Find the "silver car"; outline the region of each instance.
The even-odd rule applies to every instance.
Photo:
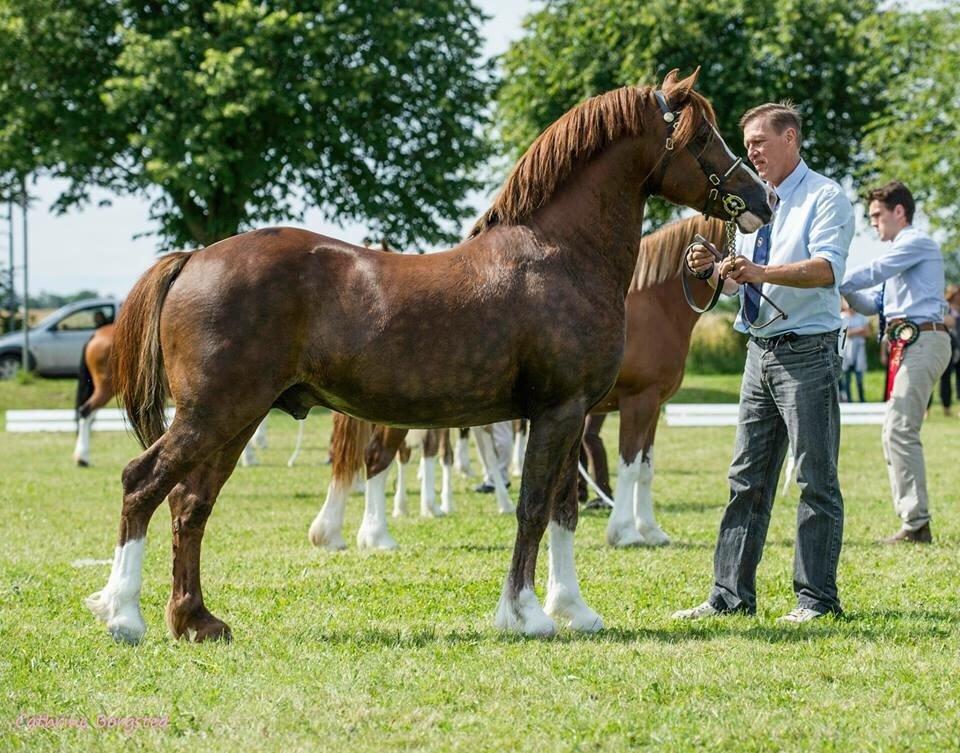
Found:
[[[42,376],[76,376],[84,346],[98,325],[115,321],[121,303],[111,298],[96,298],[78,301],[62,307],[45,318],[29,331],[30,367]],[[8,379],[14,376],[21,365],[23,337],[22,330],[0,336],[0,379]]]

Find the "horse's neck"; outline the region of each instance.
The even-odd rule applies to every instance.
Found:
[[[642,230],[645,196],[642,185],[654,164],[644,165],[654,157],[645,154],[641,140],[635,137],[620,139],[588,163],[577,168],[559,191],[534,216],[530,224],[537,233],[569,255],[571,266],[589,268],[591,279],[598,277],[597,271],[602,268],[609,272],[605,276],[626,295],[636,263]]]

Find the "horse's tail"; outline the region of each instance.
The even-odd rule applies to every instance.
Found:
[[[364,466],[364,451],[371,438],[372,424],[340,413],[335,413],[333,419],[333,432],[331,440],[332,474],[332,483],[350,487],[355,476]]]
[[[115,338],[111,358],[117,397],[125,409],[136,438],[144,448],[150,447],[166,430],[165,404],[166,396],[166,379],[159,335],[160,314],[169,286],[178,275],[190,257],[190,252],[176,252],[164,256],[140,278],[122,306],[115,328]]]
[[[78,381],[75,402],[76,418],[86,418],[83,410],[83,406],[92,396],[95,390],[93,378],[86,360],[87,350],[90,340],[88,340],[83,347],[78,373]]]

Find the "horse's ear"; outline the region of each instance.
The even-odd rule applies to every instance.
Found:
[[[675,109],[678,109],[684,105],[688,99],[690,92],[694,87],[700,71],[700,66],[698,66],[693,73],[684,79],[680,80],[678,74],[678,69],[671,70],[665,77],[661,87],[668,99],[670,106]]]

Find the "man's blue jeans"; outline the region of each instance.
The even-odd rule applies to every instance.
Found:
[[[796,458],[797,482],[800,490],[794,568],[794,586],[799,606],[822,612],[840,612],[836,581],[843,526],[843,504],[837,473],[840,431],[838,380],[841,365],[835,333],[788,338],[750,339],[741,390],[738,427],[733,460],[729,469],[730,499],[722,520],[714,558],[714,585],[708,601],[718,610],[756,611],[755,575],[762,553],[783,460],[789,443]]]

